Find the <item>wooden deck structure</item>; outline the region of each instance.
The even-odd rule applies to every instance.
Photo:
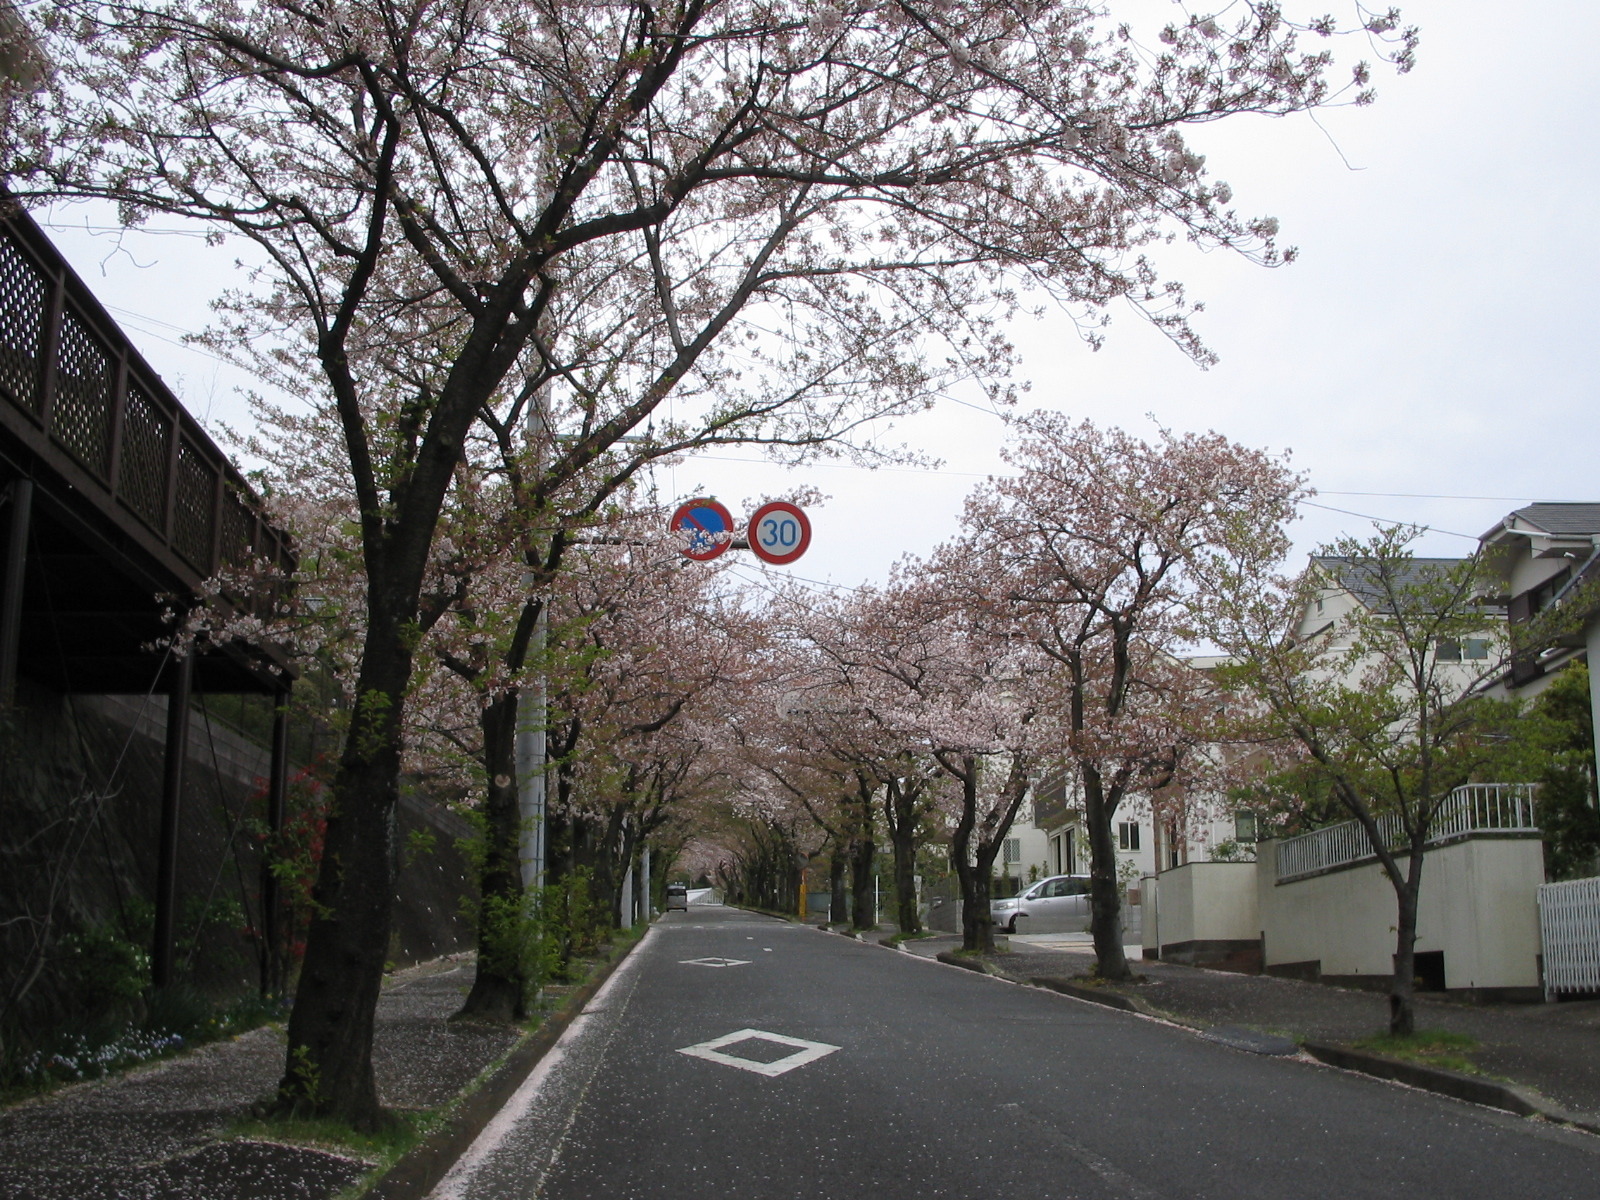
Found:
[[[170,632],[162,611],[197,594],[201,583],[225,568],[264,559],[291,573],[295,564],[288,535],[269,524],[246,481],[154,372],[31,218],[9,204],[0,215],[0,535],[5,546],[0,586],[0,708],[14,702],[19,675],[59,693],[167,695],[169,713],[152,972],[157,987],[171,982],[175,855],[191,691],[286,695],[293,676],[281,651],[272,645],[227,644],[180,656],[150,648]],[[281,823],[287,767],[287,731],[281,706],[274,734],[268,821]],[[277,910],[274,881],[263,876],[263,909],[269,924]],[[270,595],[229,597],[240,608],[273,601]]]

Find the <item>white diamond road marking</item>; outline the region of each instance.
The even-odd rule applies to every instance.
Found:
[[[679,960],[681,965],[697,965],[716,968],[721,968],[742,965],[750,965],[750,960],[742,960],[714,957],[687,960]]]
[[[840,1049],[836,1046],[753,1029],[742,1029],[702,1043],[679,1049],[679,1053],[746,1070],[768,1077],[775,1077],[824,1057]],[[723,1047],[752,1038],[759,1039],[796,1048],[796,1052],[770,1063],[764,1063],[742,1058],[735,1055],[720,1053]]]

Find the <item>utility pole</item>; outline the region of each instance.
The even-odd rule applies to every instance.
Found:
[[[651,897],[651,852],[648,843],[642,840],[641,861],[641,892],[642,898],[641,911],[644,924],[648,926],[652,918]]]
[[[539,665],[536,673],[519,691],[514,754],[518,782],[521,878],[524,891],[543,887],[546,870],[547,850],[546,840],[547,682],[543,664],[548,638],[549,595],[541,596],[530,651]],[[527,436],[534,452],[534,470],[542,474],[545,464],[547,429],[541,393],[530,399],[526,425]],[[535,575],[530,571],[524,573],[524,584],[531,587]]]

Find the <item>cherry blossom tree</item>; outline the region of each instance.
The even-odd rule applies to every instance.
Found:
[[[846,601],[815,609],[815,645],[848,683],[850,703],[880,740],[879,759],[888,773],[902,755],[925,756],[951,784],[950,853],[963,896],[963,948],[975,952],[993,951],[989,896],[994,861],[1029,789],[1050,724],[1042,706],[1048,663],[1013,629],[970,604],[941,571],[910,559],[897,566],[888,588],[863,588]]]
[[[1205,630],[1233,659],[1216,673],[1244,702],[1234,708],[1239,735],[1256,739],[1273,754],[1260,787],[1283,796],[1304,813],[1312,797],[1331,798],[1333,812],[1359,823],[1396,896],[1394,971],[1389,996],[1391,1033],[1413,1033],[1417,915],[1426,850],[1457,786],[1500,778],[1497,768],[1515,760],[1527,731],[1519,703],[1486,692],[1508,668],[1513,650],[1502,612],[1490,599],[1498,589],[1487,566],[1477,555],[1458,560],[1419,560],[1410,548],[1422,530],[1399,526],[1383,528],[1367,539],[1345,538],[1320,550],[1311,568],[1295,577],[1265,571],[1273,559],[1216,557],[1216,579],[1206,611]],[[1317,598],[1335,589],[1353,591],[1360,601],[1345,615],[1314,630],[1301,625]],[[1571,614],[1552,614],[1527,631],[1528,644],[1541,646],[1560,634]],[[1483,644],[1484,657],[1463,660],[1459,647],[1471,638]]]
[[[664,542],[622,538],[640,545],[586,545],[555,593],[553,642],[579,664],[553,687],[551,745],[553,791],[549,842],[553,872],[589,869],[599,896],[614,912],[621,880],[642,839],[671,818],[674,806],[725,788],[728,756],[723,728],[729,689],[739,686],[745,666],[748,620],[723,590],[715,564],[690,563]]]
[[[915,880],[917,847],[940,793],[933,785],[939,773],[919,732],[891,721],[889,706],[866,703],[862,698],[881,682],[859,659],[853,648],[876,637],[871,628],[883,596],[869,589],[858,597],[816,604],[803,587],[793,586],[768,611],[775,637],[788,653],[769,666],[782,726],[777,738],[814,771],[822,763],[832,764],[839,783],[827,791],[836,796],[842,820],[836,828],[820,815],[837,848],[849,852],[857,925],[862,926],[875,851],[873,802],[879,798],[892,852],[897,925],[902,934],[921,932]],[[836,855],[834,921],[844,921],[842,860]]]
[[[1238,113],[1285,113],[1369,97],[1366,65],[1335,83],[1331,18],[1297,23],[1266,2],[1154,31],[1148,48],[1105,11],[1010,0],[852,4],[599,0],[578,10],[554,0],[261,0],[58,0],[40,15],[51,80],[15,105],[4,173],[23,204],[70,196],[111,199],[131,223],[157,213],[192,218],[254,247],[213,344],[244,357],[290,395],[327,398],[336,410],[358,509],[367,621],[349,737],[339,763],[318,912],[290,1025],[284,1105],[379,1123],[370,1047],[393,891],[388,843],[401,763],[401,733],[435,531],[471,426],[490,413],[506,429],[553,383],[549,428],[568,439],[538,474],[558,485],[636,428],[665,443],[753,440],[795,449],[826,444],[878,418],[922,404],[956,375],[986,379],[1003,399],[1010,352],[999,325],[1026,297],[1063,304],[1090,325],[1109,302],[1126,301],[1200,358],[1181,288],[1161,280],[1144,250],[1177,233],[1272,264],[1282,260],[1272,220],[1239,216],[1181,130]],[[1415,35],[1359,8],[1356,34],[1408,69]]]
[[[860,713],[845,690],[830,681],[812,646],[792,638],[779,638],[779,652],[764,656],[758,668],[763,674],[761,685],[746,691],[747,702],[731,715],[742,760],[811,820],[824,837],[830,860],[830,921],[865,929],[875,926],[874,873],[876,850],[876,801],[880,782],[872,765],[883,750],[870,729],[863,729]],[[845,875],[848,870],[850,900],[846,899]]]
[[[1223,550],[1268,557],[1287,551],[1285,524],[1292,519],[1301,480],[1276,457],[1228,442],[1217,434],[1178,435],[1162,430],[1154,442],[1042,412],[1018,421],[1021,440],[1003,452],[1016,475],[991,481],[968,498],[963,538],[946,552],[966,573],[969,602],[1014,625],[1025,639],[1059,668],[1055,676],[1061,753],[1081,784],[1091,861],[1092,929],[1100,975],[1126,979],[1113,830],[1117,807],[1132,794],[1154,795],[1185,781],[1186,771],[1204,765],[1189,750],[1209,736],[1190,716],[1213,709],[1208,679],[1184,665],[1179,655],[1196,635],[1196,588],[1212,555]]]

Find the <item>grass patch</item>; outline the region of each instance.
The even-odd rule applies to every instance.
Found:
[[[908,941],[921,940],[940,936],[937,932],[925,930],[917,933],[908,934],[898,932],[887,939],[887,944],[898,945]]]
[[[1439,1030],[1419,1030],[1410,1035],[1399,1036],[1390,1034],[1373,1035],[1353,1043],[1356,1048],[1423,1065],[1476,1075],[1480,1071],[1466,1056],[1480,1048],[1477,1040],[1468,1035]]]
[[[229,1128],[229,1136],[238,1140],[266,1141],[315,1148],[361,1159],[384,1169],[417,1144],[438,1125],[440,1117],[435,1110],[392,1112],[381,1130],[369,1133],[359,1131],[336,1119],[308,1117],[266,1117],[242,1119]]]

